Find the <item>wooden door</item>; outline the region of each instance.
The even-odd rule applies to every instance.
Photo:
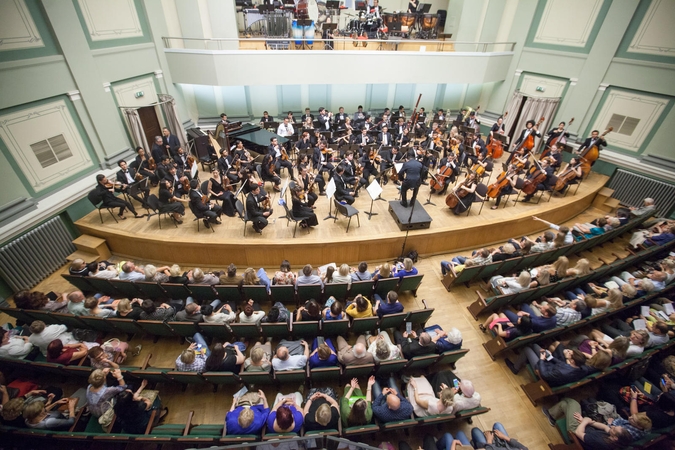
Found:
[[[138,113],[142,124],[144,133],[149,147],[146,151],[148,155],[152,147],[156,136],[162,136],[162,130],[157,117],[156,111],[154,106],[146,106],[138,109]]]

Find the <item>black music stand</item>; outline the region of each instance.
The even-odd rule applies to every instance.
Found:
[[[426,201],[423,205],[431,205],[436,206],[436,204],[431,201],[431,195],[433,191],[433,190],[431,187],[431,183],[429,183],[429,193],[428,197]],[[431,177],[432,178],[438,182],[438,179],[435,174],[429,174]]]
[[[322,28],[322,34],[324,41],[325,39],[324,46],[324,50],[333,50],[333,38],[334,34],[338,27],[338,23],[323,23]],[[328,4],[333,3],[337,3],[339,6],[339,2],[333,2],[329,1]],[[339,15],[339,8],[338,13]]]
[[[326,2],[326,8],[329,9],[334,10],[338,10],[339,12],[340,6],[340,1],[339,1],[330,0]],[[324,26],[326,25],[325,23]]]
[[[261,14],[270,13],[274,12],[275,8],[273,4],[261,4],[257,6],[257,8]]]
[[[273,128],[273,130],[276,130],[278,128],[279,122],[272,121],[270,122],[264,122],[263,124],[263,128],[266,129]]]

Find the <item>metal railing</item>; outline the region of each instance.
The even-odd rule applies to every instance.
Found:
[[[331,39],[312,38],[277,37],[235,38],[198,38],[166,37],[162,38],[166,49],[179,49],[205,51],[221,51],[244,50],[261,51],[284,50],[336,50],[340,51],[355,50],[402,51],[452,52],[485,53],[513,52],[516,42],[472,42],[441,40],[413,39],[361,39],[348,36],[339,36]]]

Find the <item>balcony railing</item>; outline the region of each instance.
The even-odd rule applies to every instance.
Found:
[[[386,39],[361,39],[348,36],[337,36],[331,39],[282,37],[252,38],[199,38],[163,37],[165,49],[181,49],[211,52],[218,51],[246,50],[263,51],[289,51],[293,50],[318,51],[391,51],[477,53],[504,53],[513,52],[516,42],[470,42],[443,40],[411,39],[390,38]]]

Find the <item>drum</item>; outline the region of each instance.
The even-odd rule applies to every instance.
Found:
[[[401,23],[401,31],[404,33],[409,33],[415,23],[416,19],[416,15],[414,14],[406,13],[402,13],[399,18]]]
[[[299,24],[298,26],[297,20],[293,20],[292,23],[292,37],[295,39],[302,39],[302,28]],[[296,40],[294,45],[302,45],[302,41],[298,40]]]
[[[400,18],[398,14],[386,13],[382,16],[385,25],[388,27],[395,23],[400,22]]]
[[[422,30],[425,31],[432,31],[436,29],[438,21],[438,15],[434,14],[424,14],[422,18]]]
[[[363,29],[368,32],[375,32],[380,28],[382,23],[382,19],[375,17],[373,17],[367,21],[364,26]]]
[[[360,31],[361,27],[361,23],[358,19],[354,19],[348,22],[348,27],[347,29],[352,32],[356,32]]]
[[[309,40],[305,42],[308,44],[306,45],[313,45],[313,40],[315,37],[315,23],[313,20],[310,25],[304,27],[305,29],[305,38]]]

